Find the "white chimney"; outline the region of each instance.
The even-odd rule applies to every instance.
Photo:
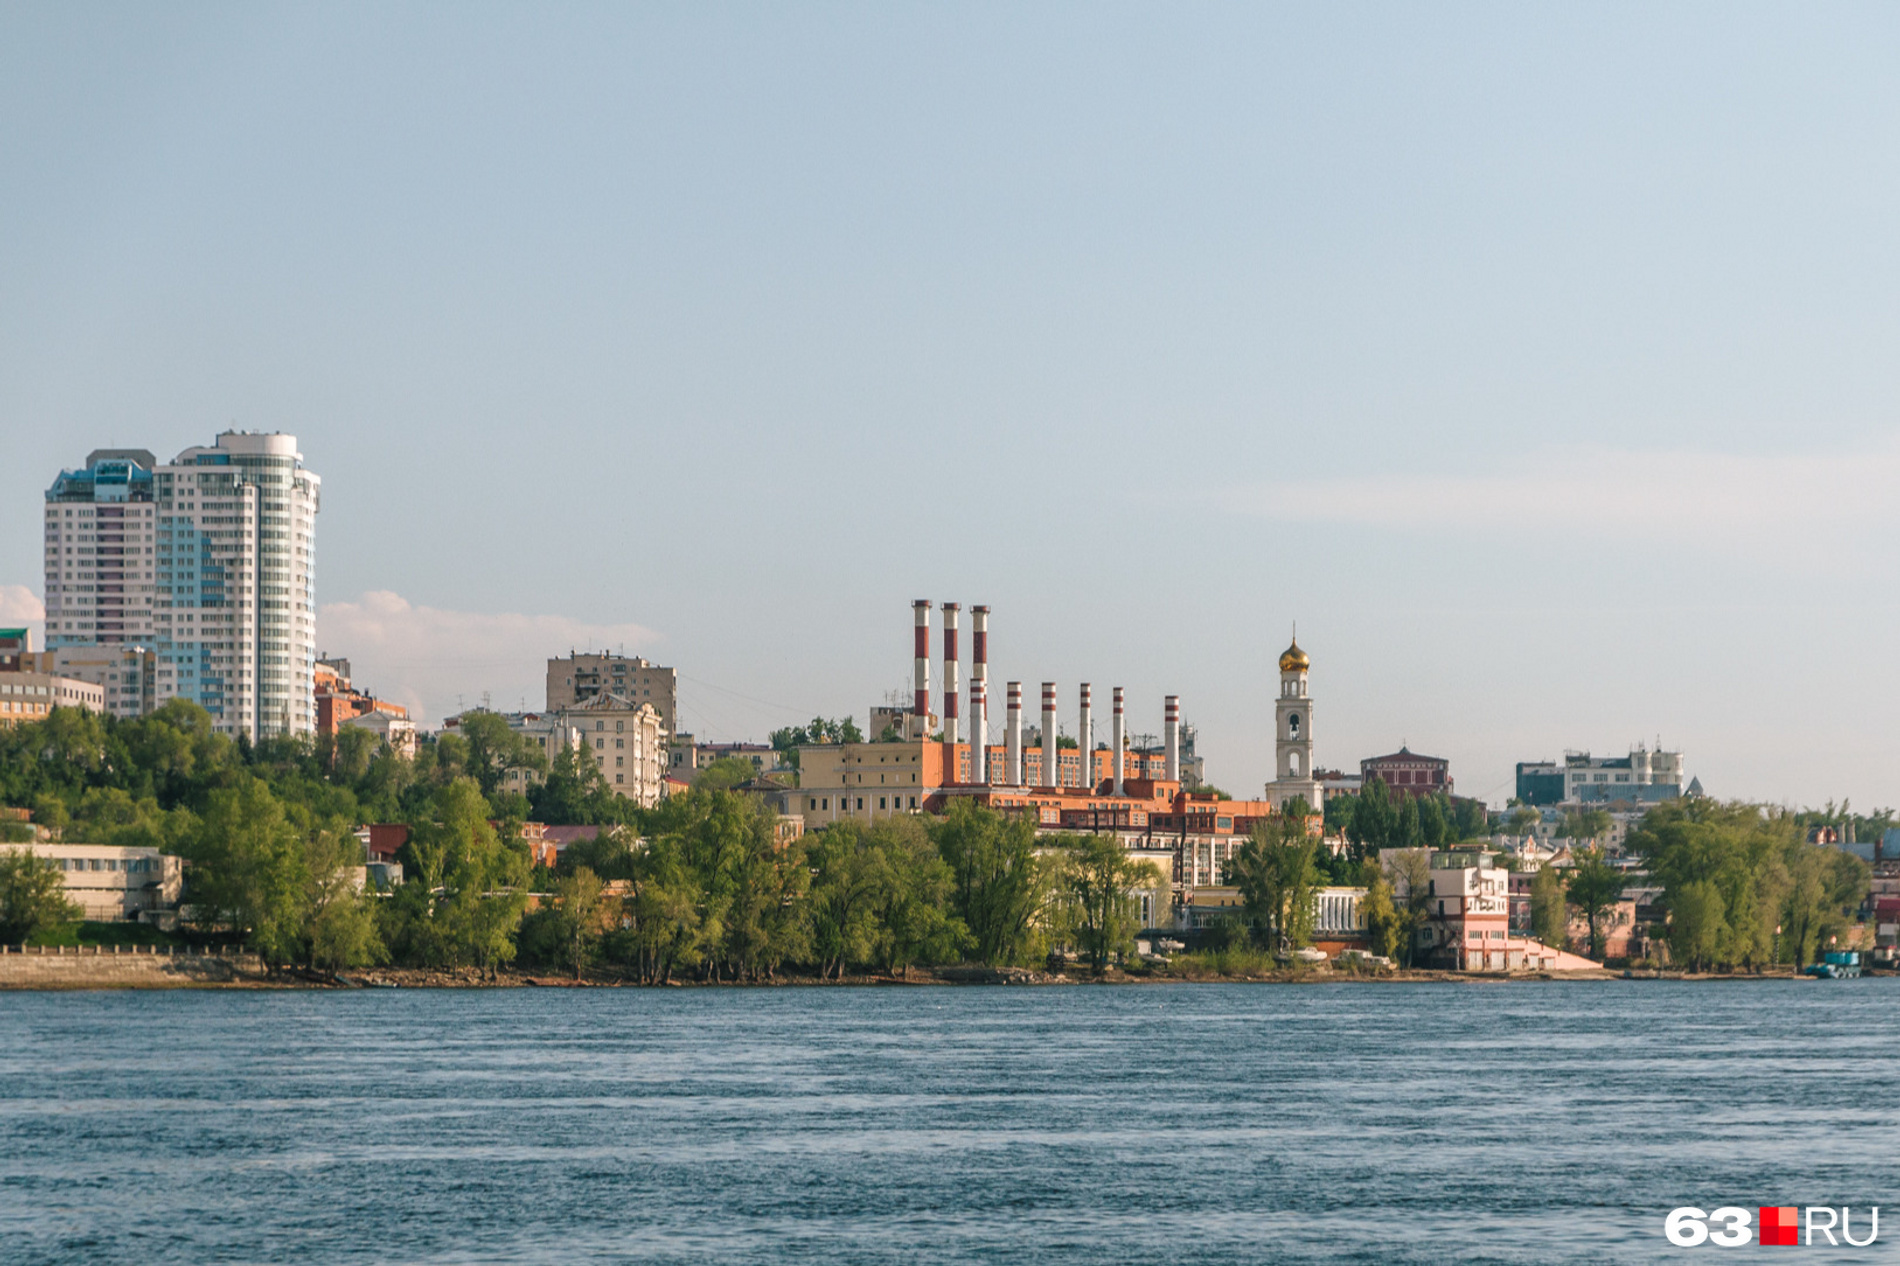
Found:
[[[1124,753],[1125,739],[1124,716],[1124,690],[1118,686],[1112,689],[1112,766],[1113,794],[1118,797],[1124,795]]]

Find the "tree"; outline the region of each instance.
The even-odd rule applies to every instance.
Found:
[[[1714,962],[1726,931],[1724,904],[1719,890],[1714,883],[1705,880],[1688,883],[1673,898],[1669,930],[1671,946],[1678,958],[1693,970],[1702,970]]]
[[[1400,957],[1405,935],[1403,918],[1395,904],[1393,887],[1377,862],[1369,859],[1362,864],[1361,883],[1368,890],[1361,907],[1366,919],[1369,939],[1375,953],[1396,960]]]
[[[1630,835],[1628,845],[1664,889],[1664,899],[1671,912],[1670,938],[1676,953],[1710,966],[1759,966],[1775,958],[1778,943],[1783,959],[1802,964],[1847,922],[1848,913],[1866,893],[1870,872],[1865,861],[1830,846],[1809,844],[1800,817],[1777,808],[1697,799],[1658,804]]]
[[[511,772],[545,773],[548,768],[547,758],[537,743],[510,727],[502,715],[484,710],[463,714],[459,727],[460,736],[466,747],[466,769],[476,780],[484,796],[494,796]]]
[[[953,872],[921,821],[912,815],[880,820],[871,831],[871,843],[885,854],[894,882],[885,891],[878,915],[881,926],[881,952],[886,971],[907,973],[911,963],[923,961],[954,961],[970,943],[968,928],[950,908],[955,881]]]
[[[1426,925],[1430,908],[1430,861],[1428,853],[1420,849],[1407,849],[1392,852],[1381,860],[1382,869],[1396,896],[1401,965],[1410,966],[1415,956],[1419,931]]]
[[[530,810],[534,820],[553,825],[607,825],[628,822],[637,809],[634,802],[615,793],[589,748],[583,743],[578,746],[566,743],[551,763],[547,777],[529,790]]]
[[[63,877],[57,868],[27,849],[0,848],[0,944],[21,944],[39,932],[54,925],[77,920],[81,914],[80,908],[65,898]]]
[[[361,859],[355,838],[335,831],[319,830],[311,834],[306,845],[305,937],[310,964],[331,972],[386,961],[388,955],[377,929],[372,899],[357,887],[358,877],[355,865]]]
[[[1529,836],[1542,821],[1541,815],[1536,809],[1526,806],[1520,806],[1513,809],[1506,820],[1506,824],[1511,834],[1519,836]]]
[[[1348,839],[1354,845],[1357,858],[1375,856],[1383,849],[1397,846],[1398,813],[1392,803],[1389,789],[1382,779],[1376,776],[1364,785],[1359,795],[1353,799],[1353,812],[1347,828]]]
[[[1158,870],[1151,862],[1131,858],[1114,835],[1092,834],[1068,845],[1059,881],[1072,913],[1075,938],[1097,976],[1104,973],[1112,955],[1132,950],[1134,933],[1140,929],[1133,890],[1164,883]]]
[[[835,823],[810,839],[808,853],[814,874],[810,895],[812,944],[822,975],[841,978],[848,961],[867,962],[876,954],[882,930],[879,917],[897,883],[890,856],[871,840],[873,830],[851,819]]]
[[[561,932],[575,980],[579,980],[594,946],[603,933],[604,904],[602,900],[603,883],[593,871],[580,866],[573,873],[561,877],[556,884],[555,907]]]
[[[210,793],[203,813],[181,841],[180,851],[187,861],[187,902],[195,908],[195,921],[202,927],[228,929],[244,939],[269,962],[282,963],[301,957],[310,878],[304,847],[278,799],[260,777],[245,776],[233,787]]]
[[[714,761],[697,772],[692,785],[710,790],[730,790],[753,779],[758,772],[750,761],[736,757],[725,757]]]
[[[1604,955],[1603,919],[1606,912],[1620,900],[1626,886],[1625,874],[1606,863],[1601,848],[1590,848],[1582,851],[1567,883],[1566,894],[1568,901],[1579,908],[1588,923],[1591,956],[1600,960]]]
[[[1531,895],[1531,916],[1533,932],[1536,938],[1545,945],[1558,949],[1566,948],[1568,919],[1568,909],[1563,881],[1555,867],[1547,865],[1539,869],[1532,882]]]
[[[1598,808],[1565,812],[1557,833],[1564,838],[1574,841],[1599,840],[1612,828],[1613,820],[1607,810]]]
[[[1024,955],[1030,940],[1032,923],[1044,906],[1048,889],[1047,876],[1035,857],[1035,829],[1025,818],[1005,818],[993,810],[957,799],[946,815],[931,826],[931,833],[953,876],[953,907],[968,929],[976,956],[987,965],[1013,962]]]
[[[1306,943],[1311,931],[1314,899],[1318,885],[1313,862],[1317,843],[1307,832],[1303,816],[1292,814],[1297,801],[1271,822],[1257,824],[1248,840],[1238,848],[1229,864],[1227,879],[1238,888],[1245,909],[1264,945],[1273,950],[1292,950]]]

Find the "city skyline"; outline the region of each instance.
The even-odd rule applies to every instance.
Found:
[[[992,605],[996,679],[1055,680],[1127,687],[1133,729],[1178,693],[1218,786],[1250,796],[1272,775],[1273,662],[1297,619],[1324,707],[1315,761],[1336,768],[1405,744],[1451,759],[1461,791],[1501,802],[1515,762],[1663,740],[1716,797],[1900,803],[1884,728],[1900,679],[1884,650],[1899,454],[1893,415],[1891,169],[1878,162],[1900,101],[1878,58],[1897,22],[1881,9],[1735,13],[1716,36],[1690,14],[1621,8],[1615,16],[1480,8],[1348,14],[1039,9],[967,25],[945,16],[804,10],[732,28],[708,14],[383,15],[373,41],[315,14],[12,13],[0,49],[0,148],[19,177],[0,193],[1,615],[17,621],[41,599],[40,518],[46,485],[96,447],[178,452],[225,428],[290,432],[326,482],[316,644],[431,721],[482,698],[534,706],[544,659],[595,645],[678,666],[685,728],[727,739],[867,707],[909,684],[904,605],[919,595]]]

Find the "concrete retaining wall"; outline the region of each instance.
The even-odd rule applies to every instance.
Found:
[[[261,979],[265,968],[255,954],[171,953],[144,947],[60,947],[22,947],[17,945],[0,947],[0,989],[163,988]]]

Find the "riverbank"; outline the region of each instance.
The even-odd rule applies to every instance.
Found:
[[[564,973],[509,968],[490,974],[477,969],[375,968],[332,974],[296,968],[271,970],[254,954],[182,953],[60,947],[20,951],[16,946],[0,954],[0,991],[199,988],[312,990],[370,988],[445,989],[548,988],[730,988],[738,984],[754,988],[918,988],[964,986],[1161,986],[1185,983],[1323,984],[1334,983],[1510,983],[1526,981],[1592,981],[1656,979],[1612,969],[1518,973],[1403,970],[1368,973],[1309,967],[1225,974],[1194,967],[1127,973],[1112,968],[1100,978],[1078,969],[1055,971],[1024,968],[965,965],[912,969],[908,975],[849,974],[838,980],[784,971],[762,982],[674,980],[655,987],[615,972],[588,972],[579,981]],[[1664,979],[1689,981],[1810,979],[1784,973],[1667,973]]]

